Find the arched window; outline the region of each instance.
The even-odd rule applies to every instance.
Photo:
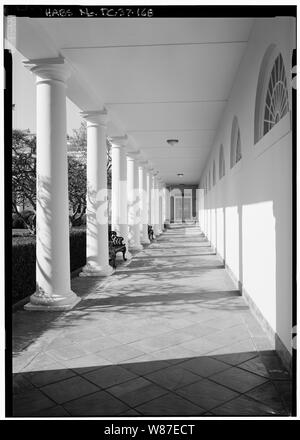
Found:
[[[267,133],[271,130],[273,126],[279,122],[289,111],[288,92],[285,68],[283,58],[277,47],[273,43],[267,50],[263,59],[259,75],[256,95],[255,112],[254,143],[256,143]]]
[[[216,183],[216,172],[215,161],[213,161],[213,172],[212,170],[213,178],[213,185],[217,184]]]
[[[224,152],[222,143],[220,147],[219,160],[219,179],[221,179],[224,175],[225,177],[225,165]]]
[[[231,168],[240,160],[242,156],[241,153],[241,146],[240,131],[237,118],[236,115],[233,120],[231,134],[231,145],[230,160],[230,164]]]

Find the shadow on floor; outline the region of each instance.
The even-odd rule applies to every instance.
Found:
[[[133,416],[284,416],[291,415],[291,383],[285,369],[274,351],[264,351],[259,353],[255,352],[230,353],[216,356],[175,357],[140,362],[134,359],[121,364],[109,365],[102,361],[86,362],[76,358],[69,360],[70,368],[61,367],[53,369],[48,367],[15,374],[13,378],[13,412],[7,416],[18,417]]]
[[[177,293],[175,292],[171,297],[167,288],[165,293],[156,293],[155,290],[148,294],[146,289],[141,296],[141,291],[138,286],[136,290],[130,289],[131,296],[123,292],[123,295],[111,296],[103,298],[87,298],[82,300],[76,309],[82,311],[87,308],[89,316],[93,311],[109,312],[110,308],[117,309],[118,313],[131,313],[131,309],[136,309],[145,307],[149,307],[149,316],[161,316],[161,314],[168,312],[168,305],[181,304],[182,309],[200,306],[203,309],[237,312],[248,311],[248,306],[243,302],[237,303],[236,298],[240,296],[239,290],[228,291],[204,292],[201,296],[201,292],[183,292]],[[170,308],[169,312],[175,315],[177,312]],[[161,306],[160,310],[155,310],[154,306]],[[74,321],[74,316],[70,315],[71,321]],[[230,303],[230,298],[234,298],[234,302]],[[82,313],[79,318],[82,319]]]

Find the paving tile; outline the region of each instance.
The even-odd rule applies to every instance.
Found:
[[[234,366],[242,363],[257,356],[258,353],[255,349],[251,340],[248,340],[240,342],[222,348],[222,349],[213,350],[209,355],[217,359]]]
[[[130,343],[138,340],[143,338],[143,333],[141,334],[142,333],[135,331],[132,330],[123,332],[113,334],[113,339],[114,337],[116,341],[118,341],[117,345]]]
[[[139,341],[129,344],[129,347],[133,347],[138,349],[146,353],[150,353],[166,348],[183,343],[191,339],[190,335],[184,333],[184,331],[180,332],[174,331],[175,332],[170,332],[162,334],[158,337],[156,336],[139,340]]]
[[[150,319],[144,319],[142,327],[139,327],[136,331],[141,338],[160,335],[167,333],[171,331],[173,327],[167,318],[164,323],[160,323],[154,322]]]
[[[181,366],[170,366],[161,370],[145,375],[145,378],[161,386],[170,390],[174,390],[185,385],[195,382],[199,380],[199,376],[181,367]]]
[[[71,416],[70,415],[62,406],[58,405],[56,406],[39,411],[35,412],[37,413],[32,414],[33,417],[46,417],[44,418],[51,417],[63,417],[67,418]]]
[[[122,417],[138,417],[142,415],[137,411],[138,410],[133,409],[129,409],[129,410],[121,413]]]
[[[97,392],[80,398],[64,404],[65,409],[73,416],[99,416],[97,417],[106,416],[119,416],[127,412],[130,408],[126,404],[115,398],[111,395],[105,391],[99,391]]]
[[[78,374],[83,374],[94,370],[107,365],[111,365],[111,361],[102,357],[96,353],[97,354],[91,354],[87,355],[77,358],[64,361],[62,361],[64,366],[74,371]]]
[[[215,332],[211,334],[206,335],[206,340],[211,341],[217,345],[215,346],[226,346],[231,345],[235,342],[251,338],[250,337],[250,335],[245,325],[236,325],[227,329],[223,329],[222,331]]]
[[[87,354],[82,348],[75,344],[68,344],[70,345],[65,345],[57,347],[54,348],[49,350],[48,353],[54,358],[58,360],[68,360],[76,358],[81,357],[86,354]]]
[[[246,393],[246,396],[258,401],[273,409],[277,414],[284,415],[289,415],[289,413],[286,409],[280,397],[280,395],[273,383],[268,382]]]
[[[180,316],[175,317],[177,318],[169,319],[166,321],[169,327],[175,329],[183,329],[191,325],[191,321],[188,319],[180,318]]]
[[[211,341],[207,339],[205,338],[207,337],[200,337],[202,338],[194,339],[191,341],[187,341],[184,345],[185,348],[192,351],[195,355],[201,356],[211,352],[213,349],[217,349],[221,346],[220,345],[217,341]]]
[[[158,360],[162,360],[166,361],[171,364],[177,364],[185,361],[193,357],[195,357],[195,352],[191,351],[193,350],[186,349],[185,344],[179,344],[179,345],[166,348],[166,349],[161,350],[151,353],[151,355],[154,359]]]
[[[203,379],[192,384],[176,390],[176,393],[198,405],[205,410],[209,410],[239,395],[235,392],[225,387],[213,382],[208,379]]]
[[[64,366],[62,362],[56,359],[49,355],[49,353],[44,352],[40,352],[24,369],[23,367],[23,372],[28,372],[45,371],[57,369],[58,370],[64,368]]]
[[[280,415],[273,409],[259,402],[249,398],[245,396],[240,396],[210,411],[216,416],[276,416]]]
[[[38,388],[48,384],[54,383],[75,376],[76,374],[75,372],[69,369],[49,369],[51,370],[38,371],[30,372],[26,373],[26,376],[29,381]]]
[[[169,230],[118,270],[113,276],[105,280],[77,277],[72,280],[73,289],[83,297],[81,303],[67,313],[36,313],[33,321],[32,315],[25,311],[14,313],[14,373],[22,373],[14,377],[15,408],[36,417],[85,416],[126,416],[151,415],[158,411],[163,415],[181,414],[211,416],[217,409],[220,414],[273,415],[274,411],[289,414],[291,403],[291,389],[290,378],[243,298],[239,295],[220,261],[199,229],[185,225]],[[238,392],[247,392],[241,397]]]
[[[269,378],[270,376],[265,366],[261,360],[259,356],[258,356],[254,358],[240,364],[239,363],[239,368],[241,368],[248,371],[259,375],[263,377]]]
[[[210,379],[235,391],[242,393],[244,393],[261,384],[266,382],[266,378],[261,377],[257,375],[241,369],[233,367],[221,372],[215,374],[210,377]]]
[[[277,380],[273,380],[273,383],[279,393],[284,404],[289,414],[293,413],[292,412],[292,383],[291,381]]]
[[[109,393],[123,401],[131,407],[135,407],[141,404],[149,401],[159,396],[167,393],[167,390],[164,389],[141,377],[138,378],[113,387],[108,390]]]
[[[99,390],[99,388],[78,375],[74,377],[70,378],[62,381],[47,385],[41,388],[44,393],[57,403],[60,404],[77,398],[85,395],[93,393]]]
[[[26,375],[27,374],[17,373],[13,375],[13,395],[25,393],[29,391],[31,391],[35,389],[33,385],[28,379]]]
[[[54,402],[37,389],[32,391],[28,391],[25,393],[15,395],[13,399],[13,415],[16,417],[27,417],[31,415],[37,411],[55,406],[55,402]]]
[[[137,375],[142,376],[143,376],[149,373],[160,370],[169,366],[171,364],[170,363],[164,360],[157,360],[149,354],[150,355],[146,355],[136,358],[130,362],[129,362],[122,364],[122,367],[128,370]]]
[[[270,341],[270,339],[266,336],[253,336],[252,339],[258,351],[271,350],[275,348],[274,346],[274,342]]]
[[[85,378],[100,387],[104,389],[127,381],[133,379],[137,378],[137,375],[120,366],[116,365],[112,365],[110,366],[104,367],[88,373],[84,375]]]
[[[261,326],[251,313],[248,313],[247,316],[244,316],[244,321],[251,336],[259,337],[260,336],[265,336],[265,334]]]
[[[216,359],[208,357],[203,357],[199,356],[201,357],[196,357],[180,364],[180,367],[184,368],[202,377],[208,377],[214,374],[227,369],[231,367],[229,365]]]
[[[165,395],[152,400],[144,404],[140,405],[136,408],[143,416],[198,416],[203,414],[205,410],[196,405],[189,401],[179,396],[172,393],[169,393]]]
[[[149,338],[141,339],[132,343],[128,344],[129,347],[139,350],[145,353],[151,353],[165,348],[168,347],[169,343],[156,337],[151,337]]]
[[[216,320],[215,319],[207,320],[206,323],[208,325],[218,329],[223,330],[227,328],[230,328],[237,325],[242,323],[242,318],[231,313],[224,317],[220,319]]]
[[[97,338],[87,341],[76,341],[76,345],[78,344],[81,349],[82,349],[87,353],[96,353],[100,352],[100,355],[102,350],[109,348],[111,348],[120,344],[120,342],[108,336],[102,336],[98,338]]]
[[[191,335],[196,338],[200,338],[200,337],[208,335],[220,330],[212,326],[207,325],[200,323],[196,323],[194,324],[184,328],[184,332]]]
[[[101,356],[102,356],[110,361],[114,363],[119,363],[128,360],[136,358],[146,353],[134,347],[130,347],[129,345],[120,345],[109,349],[103,350],[102,349]]]
[[[13,373],[17,373],[21,372],[25,370],[28,364],[30,364],[33,360],[38,354],[38,352],[22,352],[13,355],[12,363]]]
[[[271,378],[275,380],[285,380],[285,381],[290,379],[288,371],[285,368],[282,362],[278,356],[275,351],[271,351],[265,352],[265,351],[261,353],[260,352],[260,357]]]
[[[94,338],[106,336],[102,329],[98,329],[96,333],[94,329],[92,333],[91,331],[92,330],[88,328],[84,329],[79,327],[75,330],[69,330],[66,334],[66,339],[70,341],[72,343],[80,343],[80,342],[93,340]]]

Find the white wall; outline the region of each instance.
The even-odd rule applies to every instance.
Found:
[[[277,45],[284,59],[288,86],[290,87],[290,75],[293,44],[293,19],[282,18],[280,19],[259,19],[255,21],[248,45],[233,85],[228,103],[220,123],[214,142],[211,155],[201,176],[201,189],[207,175],[212,170],[214,158],[216,163],[216,185],[204,195],[204,212],[200,211],[201,227],[226,263],[236,279],[242,284],[244,291],[248,294],[268,323],[291,353],[291,304],[292,300],[291,281],[291,259],[292,249],[291,226],[291,185],[292,137],[289,113],[266,135],[254,146],[254,114],[257,82],[262,59],[269,45],[273,43]],[[232,121],[236,114],[240,129],[242,149],[242,159],[231,170],[230,165],[230,148]],[[223,143],[225,159],[225,176],[219,181],[219,150]],[[290,109],[291,109],[291,89],[289,89]]]

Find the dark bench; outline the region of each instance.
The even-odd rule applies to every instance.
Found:
[[[115,270],[116,268],[116,253],[114,248],[112,242],[109,242],[109,263]]]
[[[118,234],[114,231],[109,231],[109,257],[110,263],[114,269],[115,267],[116,269],[116,254],[120,251],[123,255],[123,260],[127,262],[126,256],[125,258],[126,250],[126,244],[122,242],[124,241],[123,237],[119,236],[116,235]]]
[[[148,225],[148,237],[150,241],[154,239],[154,233],[153,229],[151,225]]]

